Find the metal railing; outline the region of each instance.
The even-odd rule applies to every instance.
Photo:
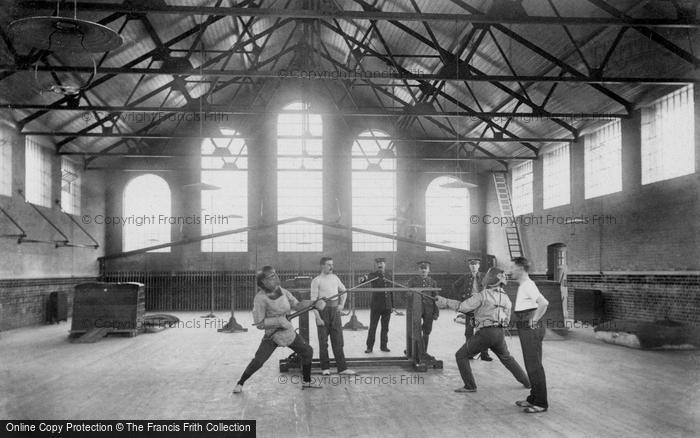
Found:
[[[101,281],[114,282],[137,282],[145,284],[146,304],[146,311],[191,311],[210,310],[211,304],[212,280],[214,293],[214,310],[231,310],[231,296],[235,299],[235,308],[241,310],[252,310],[253,300],[256,292],[254,271],[189,271],[167,272],[127,271],[105,272]],[[446,296],[451,296],[452,283],[459,278],[459,274],[436,273],[430,276],[436,280]],[[297,284],[308,283],[318,272],[277,271],[283,283],[296,277],[305,276],[310,278]],[[360,288],[355,294],[355,306],[359,309],[369,308],[372,292],[362,292]],[[352,287],[358,279],[350,279],[350,272],[335,272],[347,287]],[[395,281],[405,285],[413,274],[395,274]],[[405,307],[405,294],[395,293],[395,306]]]

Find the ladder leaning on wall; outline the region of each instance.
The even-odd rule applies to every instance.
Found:
[[[518,228],[515,221],[510,194],[508,189],[507,178],[508,172],[492,172],[494,182],[501,216],[513,219],[504,229],[509,252],[511,259],[524,255],[523,248]]]

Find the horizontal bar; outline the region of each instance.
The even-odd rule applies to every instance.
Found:
[[[209,154],[144,154],[109,152],[66,152],[62,151],[57,155],[77,156],[90,157],[88,156],[105,157],[134,158],[197,158],[201,157],[212,158],[220,158],[220,156],[216,156]],[[509,157],[498,156],[490,157],[483,156],[475,157],[446,157],[442,158],[438,157],[399,157],[393,159],[416,161],[468,161],[491,160],[508,160],[512,159],[527,160],[536,160],[539,158],[534,156],[528,157],[521,157],[517,156]],[[302,157],[295,155],[276,155],[262,156],[262,158],[293,158],[297,159],[304,158],[308,159],[319,158],[329,158],[346,157],[336,154],[327,154],[320,156],[310,156]],[[380,157],[368,156],[352,156],[349,158],[364,159],[377,159]],[[233,155],[225,158],[233,159],[238,158],[248,158],[250,155]],[[232,170],[211,168],[213,169],[202,168],[202,170]]]
[[[217,7],[203,6],[174,6],[132,2],[128,4],[120,3],[105,3],[77,2],[77,11],[114,12],[129,14],[165,14],[186,16],[199,15],[245,17],[285,17],[299,19],[327,20],[331,19],[362,20],[431,21],[466,22],[477,24],[499,24],[574,25],[609,26],[691,28],[700,27],[700,21],[691,19],[643,18],[590,17],[521,16],[508,16],[481,14],[414,12],[387,12],[379,11],[302,9],[268,8]],[[54,1],[23,1],[21,7],[32,9],[55,10]]]
[[[407,73],[397,72],[392,69],[376,71],[369,70],[357,71],[344,71],[315,69],[265,70],[199,69],[195,67],[188,70],[179,68],[127,67],[96,67],[97,74],[114,75],[147,75],[232,77],[321,80],[338,80],[369,79],[377,84],[410,81],[425,81],[512,82],[584,83],[593,84],[619,84],[684,85],[700,82],[699,77],[645,77],[641,76],[621,77],[560,76],[530,75],[475,75],[466,69],[448,73],[425,73],[414,71]],[[57,73],[67,72],[91,74],[95,72],[95,66],[24,65],[4,64],[0,66],[0,71],[12,72],[27,71],[43,71]]]
[[[255,136],[230,135],[197,135],[154,133],[148,134],[126,133],[102,133],[90,132],[84,133],[78,132],[56,131],[25,131],[20,133],[21,135],[40,136],[71,137],[104,138],[125,138],[148,139],[194,139],[217,138],[234,138],[251,139]],[[461,143],[482,142],[495,143],[528,142],[543,142],[548,143],[552,142],[571,143],[577,141],[572,138],[554,138],[540,137],[506,138],[465,137],[453,138],[407,138],[387,136],[383,137],[360,136],[354,138],[357,140],[369,140],[399,142],[434,143]],[[301,139],[324,140],[323,136],[276,136],[275,139]]]
[[[68,247],[85,248],[89,248],[96,249],[100,246],[99,245],[91,244],[85,244],[65,243],[60,243],[60,242],[55,246],[60,247]]]
[[[411,116],[416,117],[477,118],[553,119],[551,118],[580,120],[587,119],[626,119],[632,117],[626,114],[573,112],[561,113],[552,113],[548,112],[536,113],[473,111],[429,111],[417,110],[413,108],[394,110],[371,108],[356,110],[323,111],[289,110],[259,110],[244,108],[233,109],[225,106],[210,106],[205,109],[194,107],[150,107],[87,105],[73,107],[69,106],[52,104],[47,105],[31,103],[0,103],[0,109],[16,109],[81,112],[85,113],[90,111],[129,113],[169,113],[204,114],[204,121],[223,121],[225,115],[242,115],[265,116],[272,114],[309,114],[327,116],[352,117],[398,117]],[[146,120],[152,120],[146,116]]]
[[[343,225],[333,222],[300,216],[287,219],[282,219],[270,224],[266,224],[251,226],[204,235],[167,243],[145,247],[140,249],[112,254],[106,255],[98,258],[98,260],[107,260],[127,257],[142,254],[159,249],[181,246],[219,237],[253,231],[257,231],[272,228],[281,225],[298,222],[306,222],[338,229],[366,234],[412,244],[431,247],[446,250],[468,255],[473,255],[477,252],[462,249],[399,236],[360,228]]]
[[[419,287],[399,288],[392,287],[388,288],[358,288],[349,292],[374,292],[372,293],[379,292],[408,292],[416,290],[422,291],[433,292],[439,292],[443,290],[440,288]]]
[[[141,167],[137,168],[129,167],[125,167],[121,168],[113,166],[98,166],[96,167],[89,167],[84,170],[91,171],[110,171],[133,172],[174,172],[193,171],[192,167],[166,168],[149,168]],[[537,158],[525,157],[478,157],[468,161],[495,160],[533,161]],[[423,174],[452,175],[470,175],[475,172],[461,171],[446,171],[424,171],[419,173]],[[416,174],[416,170],[403,169],[395,171],[390,170],[372,171],[373,172],[392,172],[399,173]],[[277,169],[282,172],[289,171],[300,171],[303,169]],[[203,169],[207,171],[227,171],[227,169]],[[321,172],[321,169],[305,169],[308,171],[316,171]],[[367,170],[354,170],[357,172],[370,172]]]
[[[63,244],[67,243],[67,241],[50,241],[44,240],[28,239],[20,238],[18,241],[19,244],[24,243],[38,243],[55,245],[57,247]]]

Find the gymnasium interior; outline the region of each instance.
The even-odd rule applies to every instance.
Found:
[[[0,19],[0,419],[8,421],[255,421],[255,435],[260,437],[647,436],[697,436],[700,432],[700,152],[700,3],[689,0],[1,0]],[[530,416],[513,404],[528,393],[498,361],[470,360],[478,391],[462,395],[455,353],[464,343],[464,318],[445,308],[433,325],[428,363],[416,352],[421,340],[421,294],[406,286],[425,260],[442,297],[462,300],[454,285],[476,260],[481,273],[497,267],[510,274],[515,256],[529,259],[529,275],[548,302],[541,356],[550,399],[548,411]],[[237,395],[231,391],[264,337],[252,319],[257,273],[265,266],[275,267],[282,287],[307,300],[322,257],[332,257],[335,273],[349,290],[342,318],[345,357],[357,376],[322,375],[318,363],[319,337],[310,311],[290,320],[315,352],[312,375],[323,387],[302,390],[298,358],[281,346]],[[389,322],[388,351],[365,352],[373,293],[359,281],[384,258],[395,306]],[[504,328],[510,354],[524,364],[517,329]],[[514,304],[519,282],[511,277],[504,289]]]

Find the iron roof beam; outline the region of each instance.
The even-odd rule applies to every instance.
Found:
[[[648,28],[654,26],[628,26],[633,28],[644,36],[650,40],[655,42],[684,60],[690,63],[696,68],[700,67],[700,59],[689,52],[681,48],[657,32]],[[623,20],[629,18],[629,16],[623,12],[612,6],[604,0],[587,0],[591,3],[613,16],[614,18]],[[697,7],[693,3],[692,7]],[[690,40],[690,35],[688,37]]]
[[[589,119],[593,120],[602,119],[606,120],[631,118],[626,114],[615,114],[576,112],[562,112],[550,113],[528,112],[488,111],[475,111],[468,108],[464,111],[434,111],[422,110],[411,108],[393,110],[389,108],[380,109],[376,108],[369,108],[357,110],[323,111],[313,111],[314,114],[333,116],[356,117],[398,117],[410,115],[416,117],[469,118],[489,119],[500,118],[535,119],[569,118],[579,120]],[[181,107],[127,106],[92,105],[83,105],[75,107],[53,104],[2,104],[3,109],[36,109],[50,111],[70,111],[79,112],[92,111],[128,113],[160,113],[164,112],[173,113],[202,114],[208,117],[213,117],[221,115],[250,115],[259,116],[284,113],[295,114],[303,114],[305,110],[253,109],[244,106],[239,108],[216,105],[206,105],[200,109],[195,98],[195,104]],[[495,129],[502,131],[502,127],[494,125]],[[157,115],[151,118],[162,118]],[[505,131],[504,134],[512,135]]]
[[[468,70],[451,73],[414,73],[410,72],[368,71],[365,75],[349,70],[351,74],[341,75],[334,72],[279,69],[280,70],[231,70],[201,69],[195,68],[188,70],[139,67],[97,67],[97,73],[108,75],[165,75],[243,77],[256,78],[324,80],[340,80],[359,79],[363,76],[373,80],[386,83],[412,81],[487,82],[527,82],[560,83],[615,84],[681,85],[700,83],[700,77],[606,77],[545,75],[487,75],[470,66],[471,74]],[[0,71],[10,72],[25,71],[36,71],[91,73],[95,67],[79,66],[59,66],[47,65],[33,66],[0,64]],[[380,53],[371,54],[379,58],[386,58]],[[218,61],[219,57],[211,59]]]
[[[513,137],[518,137],[511,132],[494,123],[491,116],[480,117],[477,112],[474,111],[469,107],[444,91],[439,91],[438,94],[444,99],[454,104],[458,107],[464,109],[469,114],[480,119],[485,122],[490,126],[506,135]],[[327,23],[323,22],[323,24],[335,32],[342,32],[342,30],[334,27]],[[527,143],[523,143],[524,146],[530,149],[537,154],[537,149],[532,145]],[[371,52],[378,53],[369,47],[362,45],[365,50]],[[399,73],[405,73],[408,71],[402,67],[399,68]],[[423,84],[432,88],[432,85],[422,80]],[[353,41],[357,44],[359,42]]]
[[[240,138],[249,139],[255,137],[248,135],[228,135],[224,134],[210,135],[200,135],[169,133],[105,133],[91,132],[85,133],[66,131],[26,131],[21,133],[22,135],[64,137],[69,136],[73,136],[91,138],[121,138],[144,139],[193,139],[216,138]],[[462,137],[458,139],[452,138],[439,138],[433,137],[421,138],[389,136],[380,138],[383,140],[402,142],[445,143],[453,143],[451,142],[464,143],[478,141],[501,143],[509,143],[525,141],[532,142],[565,142],[570,143],[576,140],[573,138],[559,138],[539,137],[517,138],[502,138]],[[366,136],[361,136],[356,139],[374,139],[374,137]],[[279,136],[276,138],[300,138],[297,136]],[[311,137],[314,138],[323,138],[321,137]]]
[[[147,100],[163,91],[172,87],[174,80],[173,80],[149,92],[128,104],[123,107],[132,107]],[[205,62],[205,64],[214,64],[219,61],[219,60],[228,56],[228,51]],[[256,40],[258,38],[253,38],[237,42],[233,47],[235,49],[244,46],[244,45]],[[87,126],[80,131],[87,132],[102,124],[104,119]],[[71,138],[66,138],[56,145],[58,151],[63,146],[71,141]],[[105,112],[109,112],[110,114],[107,118],[114,117],[116,110],[105,110]],[[189,100],[190,103],[200,101],[197,99]],[[267,30],[261,33],[266,35],[271,33]],[[118,113],[117,117],[121,115]]]
[[[347,19],[365,20],[435,21],[466,22],[478,24],[529,25],[623,26],[636,27],[681,28],[700,28],[700,19],[634,18],[625,16],[597,17],[568,16],[564,17],[548,16],[508,16],[473,13],[468,14],[442,13],[381,12],[375,11],[302,9],[226,7],[160,5],[147,3],[105,3],[77,2],[77,10],[87,12],[117,12],[127,14],[166,14],[186,16],[193,15],[214,15],[256,17],[275,17],[311,20]],[[53,10],[55,2],[35,0],[22,2],[21,7],[36,10]]]

